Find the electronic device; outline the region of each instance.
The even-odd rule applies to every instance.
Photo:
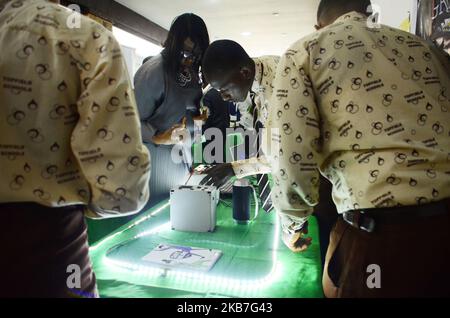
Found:
[[[216,225],[216,210],[220,194],[218,189],[213,186],[196,186],[182,185],[171,190],[170,195],[170,220],[173,231],[174,230],[190,232],[213,232]]]

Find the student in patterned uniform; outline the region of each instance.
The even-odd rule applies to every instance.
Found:
[[[111,33],[98,23],[79,15],[80,27],[70,28],[67,23],[74,17],[71,10],[45,0],[1,0],[0,5],[0,44],[2,48],[0,63],[0,122],[0,213],[2,224],[0,239],[2,250],[1,272],[5,273],[0,290],[0,297],[97,297],[95,278],[88,255],[87,231],[84,216],[95,218],[117,217],[137,213],[149,199],[148,185],[150,166],[149,153],[142,143],[137,109],[120,47]]]
[[[205,54],[202,68],[206,81],[221,94],[223,100],[239,103],[248,103],[248,109],[253,122],[247,125],[257,129],[264,127],[268,116],[269,100],[272,94],[273,88],[272,84],[279,60],[279,56],[264,56],[257,58],[250,58],[244,49],[238,43],[231,40],[220,40],[212,42]],[[257,158],[256,156],[246,160],[242,160],[215,166],[208,173],[202,183],[220,186],[233,176],[240,178],[252,175],[271,172],[264,156]]]
[[[235,101],[245,113],[248,108],[250,112],[243,114],[250,120],[244,120],[245,129],[261,128],[265,127],[270,108],[269,101],[273,93],[273,83],[279,59],[277,56],[268,56],[251,59],[242,47],[236,42],[229,40],[221,40],[212,43],[206,52],[203,64],[204,73],[211,86],[220,92],[224,100]],[[271,168],[264,155],[215,166],[207,174],[202,183],[220,186],[232,177],[242,178],[247,176],[271,173]],[[329,236],[331,225],[336,218],[335,208],[330,208],[333,204],[330,197],[330,187],[324,181],[320,190],[323,194],[321,205],[315,208],[315,214],[318,218],[321,235]],[[280,214],[282,227],[285,229],[283,237],[285,244],[297,251],[301,249],[305,249],[311,244],[311,239],[300,237],[292,242],[289,232],[292,227],[292,216]],[[270,211],[272,206],[267,200],[267,196],[261,195],[263,210]],[[322,249],[326,250],[328,239],[321,239]],[[264,184],[269,181],[264,175],[260,189],[264,189]],[[270,187],[266,194],[270,194]]]
[[[303,237],[302,226],[318,202],[319,172],[333,183],[333,199],[341,216],[332,231],[323,280],[325,294],[329,297],[376,297],[449,296],[450,218],[449,208],[450,186],[450,70],[448,61],[442,52],[414,35],[389,27],[372,23],[365,14],[370,1],[322,0],[318,12],[318,32],[300,40],[291,46],[281,58],[275,80],[268,124],[273,144],[280,148],[279,153],[270,157],[275,183],[272,196],[278,212],[292,219],[291,243]]]

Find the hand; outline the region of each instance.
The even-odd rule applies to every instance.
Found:
[[[312,242],[312,238],[309,237],[307,238],[304,237],[305,234],[308,234],[308,223],[306,222],[303,226],[302,230],[298,232],[294,233],[288,233],[284,231],[283,231],[282,235],[282,239],[284,243],[292,252],[297,253],[303,252],[310,246]]]
[[[152,140],[154,144],[161,145],[173,145],[179,143],[177,142],[183,141],[183,131],[185,131],[186,127],[186,117],[183,117],[181,124],[176,124],[166,131],[160,134],[153,136]]]
[[[192,117],[194,121],[199,120],[203,122],[204,124],[207,121],[208,117],[208,111],[209,110],[205,109],[201,111],[200,115]]]
[[[226,163],[224,164],[220,164],[213,167],[209,170],[208,171],[206,176],[201,180],[200,185],[211,185],[215,186],[219,188],[223,185],[231,178],[236,175],[235,174],[231,164],[230,163]]]

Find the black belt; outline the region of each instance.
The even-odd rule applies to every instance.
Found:
[[[382,224],[405,223],[417,219],[447,214],[450,210],[450,199],[446,199],[446,200],[418,206],[408,206],[389,208],[380,208],[349,211],[343,213],[343,220],[352,226],[361,230],[371,233],[374,231],[377,224]]]

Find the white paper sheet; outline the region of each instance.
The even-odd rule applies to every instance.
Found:
[[[212,268],[222,254],[221,250],[208,249],[184,246],[165,244],[159,244],[156,248],[142,258],[143,261],[149,262],[164,268],[183,269],[206,272]]]

